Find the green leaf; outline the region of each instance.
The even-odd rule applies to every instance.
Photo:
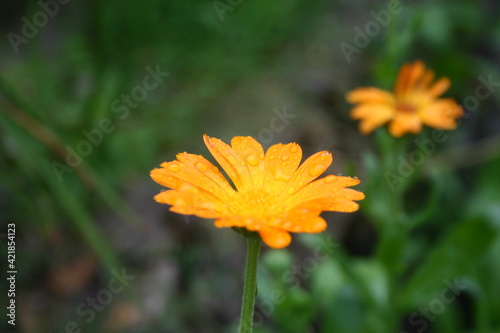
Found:
[[[415,273],[399,295],[399,302],[405,309],[412,309],[426,301],[433,298],[439,291],[446,287],[449,282],[467,272],[477,264],[487,253],[498,235],[498,228],[487,220],[483,219],[469,219],[460,224],[429,254],[427,258]]]

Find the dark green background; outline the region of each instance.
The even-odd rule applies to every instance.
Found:
[[[488,97],[466,110],[468,115],[426,159],[411,186],[395,194],[387,190],[384,173],[388,170],[376,160],[391,157],[372,136],[362,136],[349,116],[344,94],[354,87],[372,85],[390,88],[401,63],[421,59],[440,76],[449,76],[453,85],[446,95],[462,103],[475,94],[482,77],[500,83],[500,5],[495,1],[401,1],[389,27],[382,27],[348,62],[340,46],[343,42],[355,46],[356,31],[375,21],[372,11],[388,10],[388,1],[268,1],[262,0],[222,1],[71,1],[49,9],[55,14],[30,37],[23,36],[23,27],[35,17],[44,21],[40,2],[3,0],[0,6],[0,222],[3,235],[9,222],[17,224],[17,328],[19,332],[61,332],[72,320],[84,332],[233,332],[238,317],[243,274],[244,240],[232,231],[215,229],[210,221],[176,215],[151,199],[162,189],[149,178],[148,172],[162,162],[174,159],[176,153],[185,151],[210,156],[201,141],[204,133],[228,141],[237,134],[265,139],[277,114],[293,114],[264,143],[298,142],[307,156],[322,149],[332,151],[335,161],[328,172],[359,176],[363,183],[358,187],[369,196],[358,213],[325,213],[330,229],[320,237],[296,237],[288,250],[263,249],[258,305],[259,321],[258,332],[500,332],[500,235],[500,175],[500,87],[496,86]],[[77,314],[79,304],[109,288],[113,270],[125,270],[135,278],[92,318]],[[393,237],[384,221],[396,219],[385,207],[389,197],[398,195],[406,213],[418,220],[402,238]],[[441,297],[440,292],[456,279],[466,287],[432,320],[411,316]],[[120,98],[142,85],[150,67],[169,74],[135,106],[125,107]],[[65,165],[68,151],[87,139],[84,133],[102,129],[79,164],[58,175],[53,166]],[[337,245],[327,259],[311,261],[319,239],[331,235]],[[7,261],[6,239],[0,239],[2,272]],[[288,271],[294,267],[311,267],[303,276]],[[402,267],[387,265],[401,251]],[[14,48],[13,34],[25,39]],[[268,304],[275,290],[283,297]],[[0,331],[12,329],[1,319]],[[2,299],[8,284],[1,278]],[[408,138],[410,151],[415,148],[414,138]],[[389,278],[393,289],[385,288]],[[429,137],[428,129],[419,138]]]

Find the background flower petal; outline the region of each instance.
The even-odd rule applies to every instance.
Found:
[[[383,103],[392,104],[395,102],[394,97],[392,93],[378,88],[372,87],[360,87],[362,88],[357,88],[347,93],[346,98],[349,102],[353,104],[364,103]]]

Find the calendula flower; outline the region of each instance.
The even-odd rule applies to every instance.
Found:
[[[155,195],[155,201],[171,205],[170,210],[177,213],[216,219],[215,223],[216,227],[239,227],[258,232],[265,243],[273,248],[284,248],[292,242],[290,232],[299,233],[317,233],[326,229],[326,221],[319,216],[322,211],[355,212],[359,205],[352,200],[363,200],[364,194],[355,190],[346,188],[361,183],[358,179],[333,175],[316,180],[332,163],[332,155],[325,151],[314,154],[300,165],[302,154],[301,147],[295,143],[272,145],[265,154],[261,145],[251,137],[234,137],[229,145],[218,139],[204,135],[204,141],[208,149],[230,178],[235,188],[230,183],[214,165],[202,156],[186,153],[179,153],[175,161],[162,163],[160,168],[151,171],[151,176],[158,184],[172,189]]]
[[[443,77],[433,83],[434,75],[433,70],[427,70],[421,61],[416,61],[411,64],[404,64],[400,71],[393,92],[382,90],[374,87],[358,88],[349,92],[346,97],[349,102],[358,105],[352,109],[350,114],[352,118],[361,120],[359,130],[366,135],[389,121],[389,132],[396,137],[400,137],[406,133],[419,133],[422,129],[422,124],[439,129],[451,130],[456,128],[456,119],[463,115],[463,109],[452,98],[438,98],[450,87],[450,79]]]

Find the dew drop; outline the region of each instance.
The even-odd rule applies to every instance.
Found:
[[[310,176],[315,177],[319,176],[325,169],[325,166],[322,164],[318,163],[313,165],[309,168],[309,172]]]
[[[331,183],[336,181],[337,180],[337,176],[333,175],[330,175],[325,178],[325,183]]]
[[[168,170],[172,172],[178,172],[180,169],[178,164],[169,164],[167,167]]]
[[[352,177],[357,180],[360,179],[356,176]]]
[[[227,158],[230,164],[234,166],[235,165],[237,164],[237,160],[234,156],[230,155],[228,156],[227,157]]]
[[[246,161],[250,164],[254,166],[258,164],[259,162],[259,160],[255,155],[251,154],[246,157]]]
[[[290,152],[295,153],[298,151],[298,147],[296,145],[292,145],[290,148]]]
[[[195,167],[200,171],[202,172],[206,172],[208,169],[207,165],[204,163],[200,161],[199,161],[195,163]]]
[[[288,181],[290,178],[290,176],[288,176],[279,169],[278,169],[275,174],[274,176],[275,180],[280,181]]]
[[[291,194],[290,195],[294,193],[295,192],[295,188],[294,187],[290,187],[291,188],[288,188],[287,192],[289,193],[287,194]]]
[[[281,160],[285,161],[289,159],[289,156],[287,155],[285,155],[281,157]]]
[[[338,176],[341,177],[344,175],[341,173],[339,173]]]

